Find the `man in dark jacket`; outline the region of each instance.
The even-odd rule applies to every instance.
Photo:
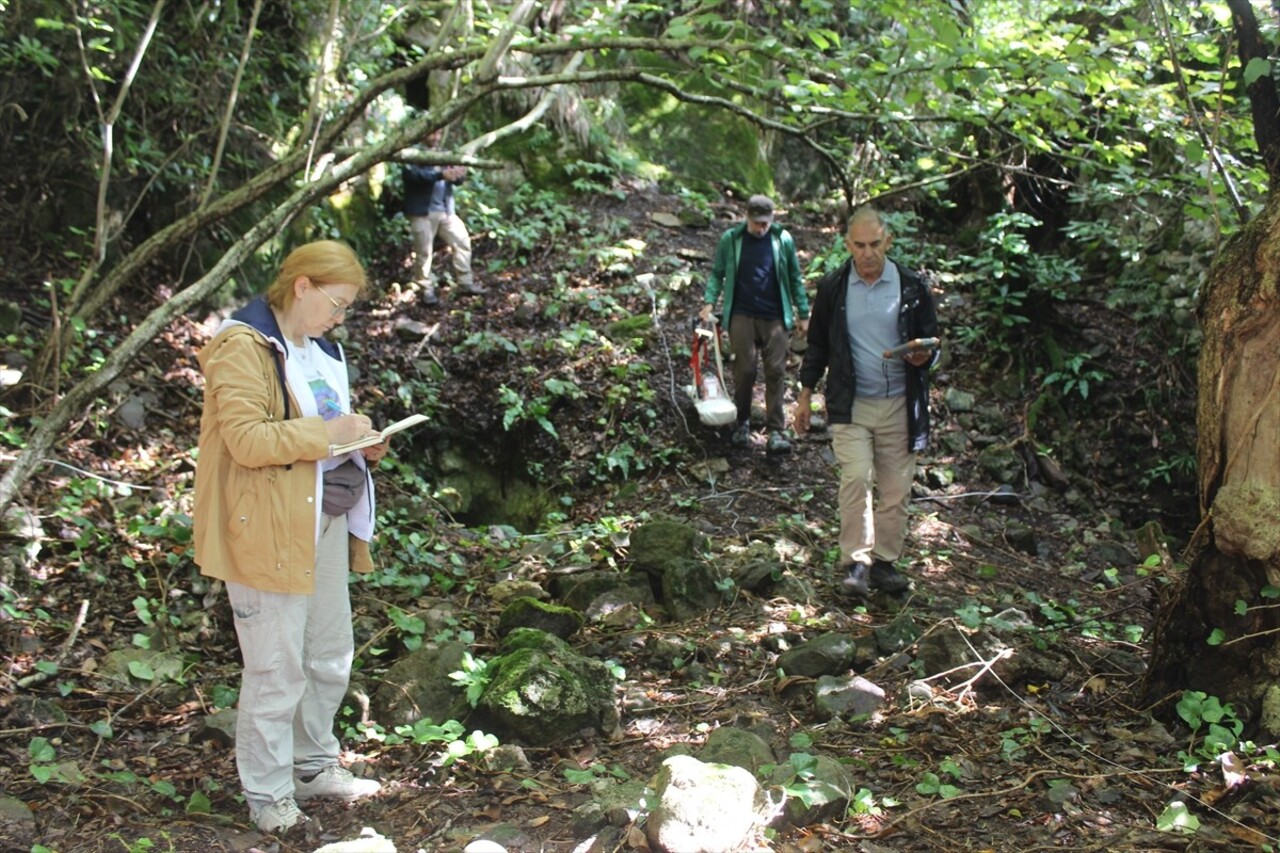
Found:
[[[470,236],[465,224],[455,211],[454,186],[465,181],[466,170],[464,166],[404,165],[403,170],[405,209],[413,231],[415,276],[422,289],[422,301],[429,305],[437,303],[436,280],[431,271],[434,243],[438,236],[452,251],[452,262],[456,283],[466,294],[482,294],[487,291],[474,281],[471,265],[472,254]],[[441,131],[435,130],[423,141],[433,150],[440,144]]]
[[[767,440],[766,451],[771,454],[788,454],[793,447],[785,434],[786,421],[783,403],[789,332],[794,326],[803,335],[807,329],[809,308],[792,234],[774,222],[774,204],[767,196],[755,195],[748,199],[746,221],[725,231],[719,240],[712,271],[705,287],[701,321],[710,321],[716,302],[722,299],[722,325],[729,330],[730,345],[734,354],[733,379],[738,422],[731,439],[735,446],[748,446],[751,434],[749,421],[759,353],[764,366]]]
[[[826,373],[825,402],[833,437],[833,450],[841,469],[839,490],[841,563],[847,570],[840,587],[846,594],[866,596],[873,588],[893,594],[907,590],[910,582],[893,565],[901,557],[907,528],[908,509],[917,453],[925,448],[928,435],[928,372],[938,359],[937,348],[911,349],[902,357],[884,358],[887,349],[920,338],[937,338],[938,328],[931,291],[919,276],[886,259],[893,237],[878,210],[862,206],[851,215],[845,241],[852,258],[819,282],[808,335],[808,346],[800,373],[802,389],[797,398],[796,429],[802,433],[808,430],[812,392]],[[873,506],[873,488],[878,492],[879,502]]]

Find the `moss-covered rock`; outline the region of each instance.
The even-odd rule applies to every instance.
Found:
[[[630,556],[637,566],[660,573],[673,562],[697,558],[705,544],[705,537],[692,527],[677,521],[658,519],[639,526],[632,533],[630,539]]]
[[[531,628],[516,628],[504,638],[500,656],[489,663],[490,680],[477,703],[476,710],[486,728],[505,740],[513,738],[537,745],[550,744],[585,729],[593,729],[612,734],[618,726],[618,714],[613,695],[613,678],[604,663],[578,655],[562,640],[551,634]]]
[[[580,629],[584,620],[582,614],[568,607],[543,602],[531,597],[519,597],[512,600],[500,615],[497,632],[500,637],[505,636],[518,628],[530,628],[545,631],[563,639],[572,635]]]

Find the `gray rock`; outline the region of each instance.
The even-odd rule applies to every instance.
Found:
[[[849,669],[858,657],[858,645],[851,635],[836,633],[827,633],[797,647],[783,653],[778,657],[777,665],[785,674],[812,677],[840,673]]]
[[[872,714],[885,705],[885,694],[882,688],[861,676],[842,677],[820,676],[816,682],[814,691],[815,711],[821,719],[848,719]]]
[[[805,789],[803,797],[793,794],[787,795],[782,812],[773,818],[772,825],[779,826],[788,823],[793,826],[806,826],[831,820],[844,815],[853,796],[854,784],[848,772],[837,760],[825,755],[814,756],[805,754],[787,764],[779,765],[770,778],[771,783],[786,786],[793,790],[798,787]]]
[[[388,728],[428,719],[437,724],[464,717],[469,709],[464,688],[450,677],[451,673],[461,670],[466,646],[457,641],[444,644],[437,648],[424,647],[402,658],[390,667],[375,692],[372,707],[378,720]]]
[[[970,412],[974,411],[976,400],[975,395],[952,386],[946,389],[943,396],[947,408],[953,413]]]
[[[674,620],[687,621],[727,602],[730,590],[720,588],[720,579],[709,564],[702,560],[678,559],[669,563],[662,571],[663,602]]]
[[[415,342],[427,338],[433,331],[432,327],[425,323],[400,315],[394,322],[393,331],[400,340],[408,342]]]
[[[630,540],[630,557],[637,566],[660,574],[672,562],[698,558],[706,543],[704,536],[691,526],[679,522],[658,519],[639,526],[632,532]]]
[[[772,749],[764,739],[753,732],[731,727],[719,727],[712,732],[697,757],[704,762],[724,764],[741,767],[755,774],[763,766],[775,763],[776,759]]]
[[[548,596],[548,592],[535,582],[522,579],[506,579],[489,587],[487,593],[497,604],[504,604],[517,597],[528,597],[544,601]]]
[[[978,456],[978,465],[995,483],[1012,484],[1019,482],[1023,478],[1024,466],[1022,460],[1014,450],[1004,445],[992,445],[983,449]]]
[[[920,627],[908,613],[895,617],[889,624],[873,629],[872,633],[877,650],[885,654],[890,654],[901,650],[909,646],[917,640],[923,632]]]
[[[568,575],[560,575],[553,579],[551,586],[552,594],[565,605],[585,613],[599,596],[609,594],[644,605],[653,603],[654,599],[650,577],[645,573],[624,572],[590,571]]]

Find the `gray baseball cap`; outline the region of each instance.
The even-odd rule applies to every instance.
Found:
[[[760,222],[772,220],[774,213],[774,205],[771,199],[763,195],[758,194],[750,197],[747,202],[747,218],[753,222]]]

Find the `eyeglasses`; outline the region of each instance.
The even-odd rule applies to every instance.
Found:
[[[332,318],[337,318],[342,317],[354,309],[351,304],[342,304],[317,285],[313,285],[314,289],[324,295],[330,302],[333,306],[331,313]]]

